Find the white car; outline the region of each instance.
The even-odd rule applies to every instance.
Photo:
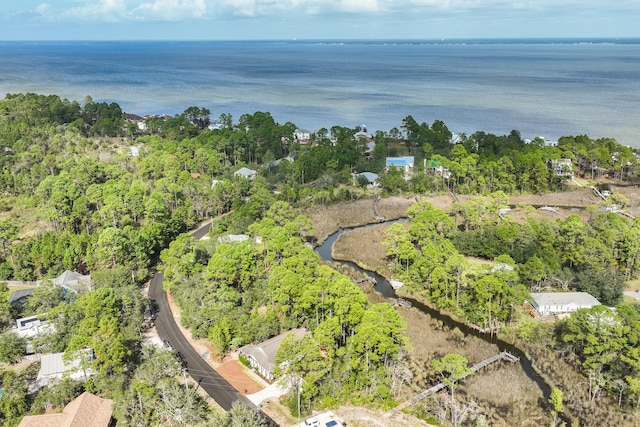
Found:
[[[300,424],[299,426],[302,427],[319,427],[320,425],[318,418],[314,417],[307,419],[301,423]]]

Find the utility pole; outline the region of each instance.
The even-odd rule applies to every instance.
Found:
[[[301,415],[301,407],[300,409],[301,403],[301,392],[302,376],[300,376],[298,380],[298,420],[300,419]]]

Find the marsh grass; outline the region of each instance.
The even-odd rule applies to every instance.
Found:
[[[386,230],[390,227],[384,223],[375,227],[359,229],[346,232],[341,235],[334,244],[332,251],[333,258],[339,260],[355,260],[356,264],[365,269],[375,271],[386,277],[391,277],[391,272],[386,263],[381,263],[380,260],[385,258],[386,254],[386,249],[381,243],[386,237]]]
[[[352,202],[329,205],[315,205],[303,210],[302,213],[311,219],[314,225],[315,231],[314,235],[319,243],[321,243],[332,234],[342,228],[352,227],[376,222],[373,206],[374,202],[373,192],[370,198],[359,199]],[[396,219],[404,215],[408,207],[415,203],[415,199],[411,198],[398,197],[382,198],[379,203],[379,212],[388,219]]]

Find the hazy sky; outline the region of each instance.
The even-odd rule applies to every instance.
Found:
[[[0,0],[0,40],[168,40],[319,39],[375,38],[396,39],[540,37],[640,37],[640,0],[48,0]]]

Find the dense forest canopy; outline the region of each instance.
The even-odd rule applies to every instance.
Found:
[[[393,406],[399,391],[398,367],[409,343],[403,334],[406,324],[390,304],[372,304],[352,280],[321,262],[310,246],[315,242],[313,224],[299,209],[382,194],[466,194],[478,196],[444,211],[424,201],[407,210],[408,223],[389,226],[385,243],[392,272],[426,300],[490,332],[510,328],[520,339],[542,342],[562,353],[591,383],[590,399],[621,392],[621,407],[632,408],[640,403],[637,306],[620,304],[625,281],[638,277],[640,253],[640,223],[613,213],[591,212],[587,221],[576,215],[554,221],[540,221],[531,216],[515,222],[498,214],[511,195],[565,190],[572,175],[558,166],[569,160],[573,175],[592,181],[605,177],[622,182],[638,181],[638,153],[612,140],[567,135],[551,146],[541,139],[525,142],[517,131],[501,136],[478,131],[470,135],[453,135],[442,121],[420,123],[409,115],[397,128],[368,135],[364,129],[336,126],[311,133],[307,142],[293,123],[278,124],[267,111],[242,115],[236,124],[229,113],[211,121],[209,110],[193,106],[172,117],[132,118],[115,103],[96,103],[88,96],[82,103],[36,94],[8,94],[0,104],[0,280],[48,280],[67,270],[91,273],[97,289],[74,297],[45,282],[22,307],[7,303],[8,287],[0,284],[0,325],[5,329],[20,315],[44,314],[56,325],[55,334],[36,343],[42,351],[63,351],[70,357],[88,346],[94,349],[96,377],[85,384],[62,383],[34,397],[25,394],[29,371],[20,376],[8,370],[1,379],[5,389],[15,390],[0,408],[0,422],[12,427],[23,413],[41,411],[46,399],[61,407],[84,388],[116,399],[116,417],[122,425],[203,425],[215,418],[195,394],[180,392],[178,361],[167,351],[151,351],[141,345],[143,314],[148,307],[140,289],[159,262],[169,288],[181,307],[183,323],[198,337],[208,339],[220,355],[248,343],[254,343],[299,326],[310,331],[302,340],[286,340],[277,357],[294,380],[306,384],[300,396],[290,395],[286,402],[293,412],[347,403]],[[600,308],[578,314],[548,331],[519,324],[518,311],[531,292],[544,289],[585,290],[619,311],[606,313]],[[20,360],[26,345],[7,333],[0,334],[0,357],[9,362]],[[413,155],[416,171],[409,180],[400,169],[386,167],[386,157]],[[208,241],[196,241],[184,232],[211,218],[214,224]],[[362,172],[380,173],[380,190],[367,190],[367,182],[353,177]],[[190,409],[191,416],[179,420],[168,412],[174,403]],[[217,239],[228,233],[245,233],[250,239],[236,244]],[[493,267],[471,266],[466,257],[470,255],[496,261]],[[253,180],[234,173],[243,167],[257,170]],[[252,425],[251,416],[238,408],[234,416]],[[615,194],[611,202],[623,207],[629,201]],[[594,332],[589,319],[599,317],[602,328]],[[154,369],[162,364],[169,368],[162,379]],[[606,344],[594,346],[594,336],[607,336]]]

